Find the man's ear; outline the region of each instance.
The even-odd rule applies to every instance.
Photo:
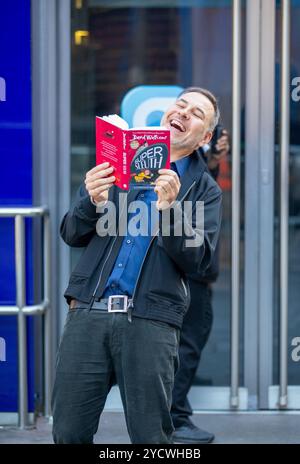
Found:
[[[202,147],[202,146],[207,144],[211,141],[213,134],[213,132],[212,131],[208,131],[205,135],[203,139],[199,142],[198,148]]]

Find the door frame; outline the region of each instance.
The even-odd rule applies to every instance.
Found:
[[[246,80],[245,147],[245,243],[244,306],[245,310],[244,341],[244,381],[249,393],[249,409],[268,409],[268,388],[272,383],[273,361],[273,320],[274,272],[274,157],[275,149],[274,142],[275,120],[275,36],[276,4],[275,0],[247,0]]]

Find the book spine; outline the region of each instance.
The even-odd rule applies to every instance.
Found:
[[[128,131],[123,129],[122,134],[123,139],[122,154],[122,168],[123,184],[124,188],[128,189],[129,187],[129,174],[130,168],[128,156]]]

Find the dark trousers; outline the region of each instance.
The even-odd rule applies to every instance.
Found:
[[[179,368],[175,377],[171,412],[173,423],[175,428],[190,423],[189,417],[193,414],[187,396],[193,381],[200,359],[202,351],[208,339],[211,330],[213,319],[212,305],[211,300],[212,296],[212,292],[209,284],[190,280],[191,299],[191,303],[184,319],[180,338],[179,353]]]
[[[53,426],[53,436],[55,443],[92,443],[106,399],[112,385],[117,382],[119,386],[129,435],[132,443],[171,443],[172,434],[174,430],[170,413],[174,380],[174,375],[178,367],[179,330],[166,323],[133,317],[130,324],[126,314],[118,313],[107,313],[95,310],[78,309],[69,310],[57,357],[56,375],[52,398]]]

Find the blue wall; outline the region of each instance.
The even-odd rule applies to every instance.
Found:
[[[0,206],[11,206],[32,205],[32,137],[31,114],[31,47],[30,0],[15,0],[0,2],[0,79],[2,90],[0,94]],[[18,381],[17,374],[18,370],[17,357],[17,330],[16,317],[11,316],[0,317],[0,336],[6,340],[6,361],[0,363],[0,412],[17,411],[18,407],[17,390]],[[14,227],[13,220],[0,218],[0,305],[14,305],[16,300],[15,287],[14,244]],[[31,234],[31,221],[26,219],[27,253],[26,269],[29,277],[27,284],[27,305],[32,303],[33,284]],[[33,411],[33,321],[29,318],[27,327],[28,339],[29,369],[29,408]]]

